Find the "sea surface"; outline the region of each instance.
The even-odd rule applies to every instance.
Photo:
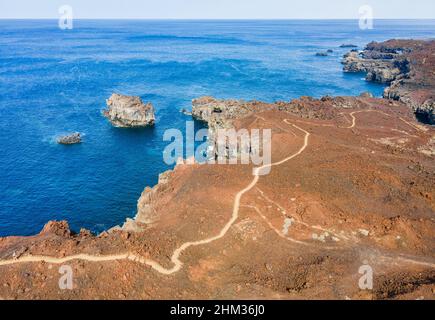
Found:
[[[48,220],[68,220],[75,232],[83,227],[99,233],[135,215],[137,201],[144,187],[157,184],[158,174],[170,168],[163,162],[162,151],[168,143],[162,140],[165,129],[174,128],[184,130],[187,117],[178,111],[183,108],[190,109],[192,99],[206,94],[221,98],[254,99],[267,101],[288,100],[304,95],[319,97],[326,95],[356,95],[367,90],[380,97],[384,86],[365,82],[363,74],[343,74],[339,60],[348,49],[338,48],[342,43],[352,43],[362,47],[370,41],[394,38],[426,38],[435,36],[435,21],[375,21],[374,30],[359,30],[357,21],[172,21],[75,20],[73,30],[60,30],[56,20],[0,20],[0,236],[37,234]],[[113,92],[139,96],[153,103],[156,109],[157,123],[156,128],[140,129],[115,129],[101,114],[105,101]],[[72,146],[60,146],[54,141],[58,135],[76,131],[84,133],[84,143]],[[333,49],[329,57],[316,57],[314,53]]]

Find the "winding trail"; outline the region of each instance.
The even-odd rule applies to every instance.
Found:
[[[343,127],[346,129],[351,129],[355,127],[356,125],[356,117],[354,115],[359,113],[368,112],[376,112],[380,113],[389,117],[391,117],[392,116],[382,111],[378,110],[361,110],[359,111],[355,111],[348,114],[352,119],[352,122],[350,126],[348,127]]]
[[[171,268],[166,268],[154,260],[144,258],[132,253],[127,253],[115,255],[109,255],[99,256],[84,254],[80,254],[59,258],[47,256],[31,255],[21,257],[17,259],[0,261],[0,266],[12,265],[20,263],[45,262],[55,264],[60,264],[75,260],[80,260],[94,262],[104,262],[122,260],[129,260],[149,266],[159,273],[166,275],[170,275],[176,273],[182,268],[183,264],[180,258],[181,254],[190,247],[198,246],[208,244],[224,237],[233,224],[238,218],[242,196],[256,185],[260,177],[261,170],[282,164],[300,155],[308,147],[310,133],[285,119],[283,121],[288,124],[305,133],[303,146],[297,152],[282,160],[274,163],[264,165],[253,169],[254,178],[249,185],[237,193],[234,201],[232,214],[231,218],[223,228],[218,235],[202,240],[184,243],[174,251],[171,257],[171,262],[175,265]]]
[[[179,259],[184,251],[191,247],[205,245],[220,239],[224,237],[239,216],[239,212],[243,195],[253,189],[259,181],[261,170],[282,164],[302,154],[309,144],[310,133],[289,121],[287,118],[282,121],[294,127],[305,134],[303,146],[295,153],[277,162],[261,166],[253,169],[253,173],[254,177],[247,187],[238,192],[235,196],[231,218],[222,229],[218,235],[198,241],[187,242],[183,244],[174,251],[171,257],[171,262],[175,265],[171,268],[166,268],[154,260],[148,259],[131,252],[120,254],[97,256],[98,255],[78,254],[59,258],[47,256],[35,255],[28,255],[16,259],[6,260],[0,260],[0,266],[12,265],[22,263],[44,262],[54,264],[61,264],[75,260],[80,260],[92,262],[108,262],[113,261],[128,260],[149,266],[157,272],[164,275],[171,275],[177,273],[183,266],[183,262]],[[388,257],[388,259],[402,262],[422,265],[434,268],[435,264],[430,262],[417,260],[405,257]],[[244,205],[244,207],[250,208],[256,211],[263,217],[272,229],[285,239],[299,244],[308,245],[305,242],[284,236],[275,228],[270,223],[255,206]],[[379,112],[390,116],[382,111],[374,110],[363,110],[349,113],[353,123],[348,127],[341,127],[347,129],[355,128],[356,120],[355,114],[363,112]],[[418,131],[424,131],[402,118],[400,119]],[[320,227],[315,227],[320,230],[327,230]]]

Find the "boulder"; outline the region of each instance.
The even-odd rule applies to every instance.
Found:
[[[73,133],[71,134],[59,137],[56,141],[60,144],[68,145],[81,143],[82,141],[81,134],[79,133]]]

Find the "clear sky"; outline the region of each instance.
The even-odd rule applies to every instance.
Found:
[[[257,18],[268,19],[358,19],[359,15],[358,10],[362,5],[372,5],[375,19],[386,18],[397,19],[401,18],[418,19],[422,18],[435,19],[435,0],[0,0],[0,18],[59,18],[58,8],[63,5],[70,5],[73,9],[74,18],[93,18],[156,19],[253,19]]]

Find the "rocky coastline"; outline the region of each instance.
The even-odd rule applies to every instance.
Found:
[[[368,92],[356,97],[303,97],[287,102],[267,103],[258,101],[228,100],[204,97],[192,100],[192,117],[208,124],[210,145],[216,146],[216,133],[219,129],[272,128],[273,160],[282,162],[254,188],[245,194],[237,219],[231,222],[223,239],[207,243],[203,239],[217,238],[227,226],[236,196],[252,182],[252,168],[248,166],[218,166],[180,163],[173,170],[162,173],[156,186],[146,188],[138,201],[136,217],[97,236],[84,229],[74,235],[66,222],[49,222],[37,236],[0,238],[0,261],[14,261],[27,256],[50,256],[63,258],[82,254],[97,257],[116,255],[114,261],[91,261],[76,259],[69,261],[76,273],[78,289],[63,293],[60,297],[67,299],[112,298],[149,299],[271,298],[392,299],[427,297],[433,292],[433,222],[435,129],[417,122],[412,112],[423,113],[433,120],[433,42],[394,42],[372,43],[361,53],[354,51],[344,57],[345,70],[349,72],[367,72],[369,80],[389,83],[384,99],[373,98]],[[45,299],[60,298],[57,286],[58,270],[50,263],[40,261],[26,264],[25,277],[20,264],[0,266],[0,299]],[[109,109],[104,113],[115,127],[153,126],[155,119],[152,104],[145,105],[139,97],[113,95],[107,102]],[[369,292],[359,290],[354,281],[356,270],[364,260],[382,273],[377,276],[374,289]],[[153,269],[157,263],[170,270],[174,263],[173,255],[187,244],[196,246],[178,254],[183,264],[177,272],[168,276]],[[305,137],[307,150],[298,154]],[[284,162],[292,154],[298,156]],[[152,258],[153,264],[142,262]]]
[[[208,140],[210,148],[209,150],[210,156],[214,157],[216,160],[233,158],[239,156],[239,153],[232,150],[227,140],[225,150],[223,153],[219,154],[218,143],[218,131],[223,130],[234,129],[234,120],[241,119],[260,111],[272,110],[277,107],[273,104],[269,104],[256,101],[232,100],[227,100],[217,99],[213,97],[206,96],[195,99],[192,102],[192,117],[197,120],[206,123],[208,127]]]
[[[435,103],[435,58],[433,54],[435,51],[435,40],[389,40],[381,43],[374,42],[369,43],[362,52],[352,51],[345,55],[342,62],[344,66],[343,70],[346,72],[362,72],[366,73],[366,80],[389,84],[384,93],[384,98],[402,101],[410,107],[422,121],[431,124],[435,124],[435,117],[434,113]]]

